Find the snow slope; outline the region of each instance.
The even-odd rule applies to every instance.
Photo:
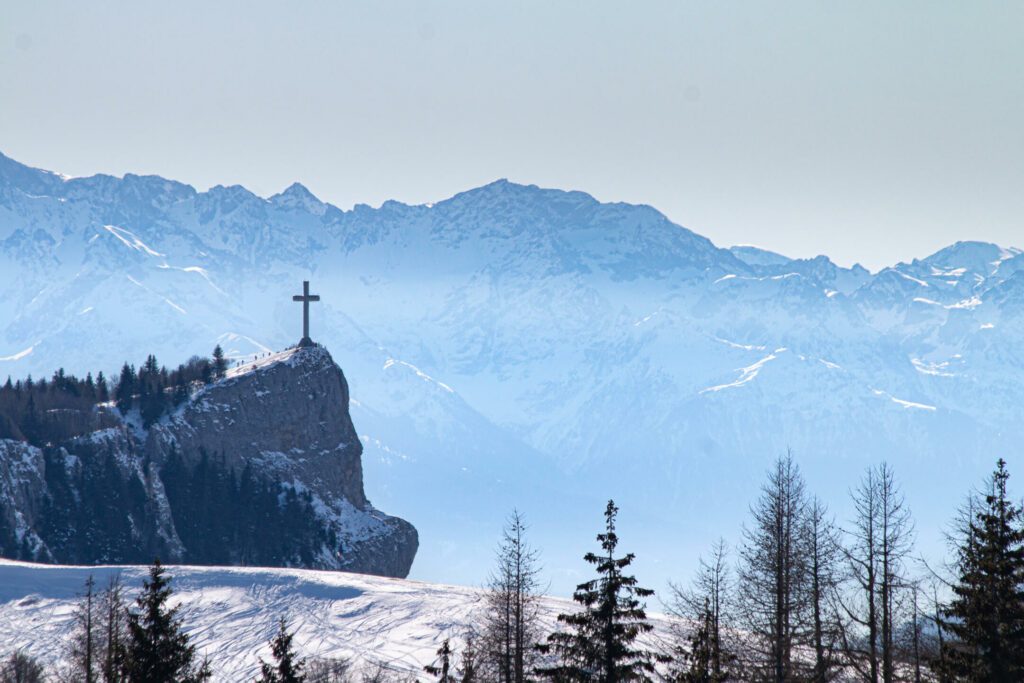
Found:
[[[444,637],[459,641],[477,613],[483,593],[478,589],[337,572],[285,569],[170,566],[168,570],[177,598],[187,604],[184,621],[201,655],[209,657],[217,681],[250,681],[258,674],[260,658],[270,660],[269,644],[281,616],[287,617],[295,631],[295,646],[303,657],[345,658],[358,667],[372,669],[379,665],[426,680],[422,667],[432,663]],[[6,634],[0,655],[21,648],[53,667],[66,659],[66,645],[76,598],[90,574],[101,587],[116,573],[133,593],[146,575],[147,567],[77,567],[36,565],[0,560],[0,633]],[[549,623],[559,612],[574,609],[570,601],[545,597],[542,608]],[[671,621],[660,615],[652,615],[657,631],[648,642],[656,643],[668,633]]]

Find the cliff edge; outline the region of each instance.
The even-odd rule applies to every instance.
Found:
[[[418,533],[410,523],[375,510],[364,494],[361,463],[362,447],[348,411],[349,395],[346,379],[325,348],[315,346],[290,349],[229,370],[225,378],[196,389],[181,406],[144,429],[135,409],[122,416],[112,404],[98,405],[93,416],[68,416],[64,419],[93,420],[97,429],[60,443],[37,447],[18,441],[0,438],[0,551],[7,557],[65,563],[113,563],[151,560],[157,554],[166,562],[205,564],[259,564],[334,569],[393,577],[407,576],[418,548]]]

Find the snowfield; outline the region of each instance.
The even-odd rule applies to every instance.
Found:
[[[275,632],[279,616],[287,618],[296,634],[294,643],[301,656],[349,659],[356,668],[375,670],[379,665],[426,680],[422,668],[434,661],[436,651],[446,636],[458,642],[472,623],[484,593],[481,589],[329,571],[260,568],[168,566],[176,599],[185,603],[185,623],[201,656],[208,656],[217,681],[251,681],[259,672],[259,658],[270,659],[269,642]],[[0,646],[0,656],[21,648],[51,667],[63,663],[77,597],[90,574],[100,589],[118,573],[133,598],[149,568],[138,566],[95,567],[42,565],[0,560],[0,632],[6,635]],[[543,598],[545,617],[552,625],[558,612],[575,610],[574,602],[555,598]],[[657,630],[648,643],[660,642],[672,624],[666,616],[652,615]]]

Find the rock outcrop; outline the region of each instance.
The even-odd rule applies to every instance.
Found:
[[[345,376],[324,347],[290,349],[229,370],[225,378],[198,389],[182,406],[144,430],[133,410],[124,418],[111,405],[97,407],[96,431],[42,448],[11,440],[0,440],[0,545],[7,556],[65,562],[144,560],[156,553],[169,562],[195,560],[196,526],[210,522],[173,507],[183,494],[170,495],[167,466],[174,458],[182,470],[195,472],[201,463],[217,462],[218,472],[257,478],[304,512],[303,527],[315,529],[302,553],[284,554],[281,563],[397,577],[407,576],[418,546],[417,531],[407,522],[375,510],[364,494],[361,462],[362,446],[348,412],[349,394]],[[103,531],[94,532],[108,548],[83,550],[82,539],[65,539],[60,532],[60,506],[55,503],[69,487],[76,502],[98,495],[83,488],[91,481],[113,481],[118,495],[112,520],[128,517],[129,523],[121,536]],[[88,501],[84,509],[97,520],[88,528],[102,527],[107,501]],[[247,562],[245,554],[227,552],[232,562]],[[72,523],[75,534],[85,534],[87,525]],[[115,472],[90,476],[104,467]],[[212,506],[231,502],[208,501]],[[189,530],[178,528],[188,520]]]

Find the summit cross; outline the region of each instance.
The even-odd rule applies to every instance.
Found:
[[[320,295],[311,295],[309,292],[309,281],[303,281],[303,295],[293,295],[293,301],[299,302],[303,302],[303,336],[299,343],[299,347],[305,347],[314,346],[309,334],[309,303],[320,301]]]

